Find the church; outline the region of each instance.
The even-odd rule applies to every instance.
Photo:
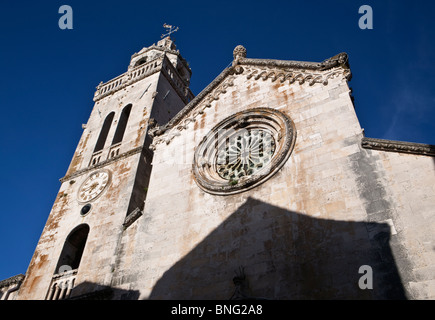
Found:
[[[435,146],[365,137],[357,117],[349,84],[352,76],[348,55],[344,53],[316,62],[251,58],[241,44],[233,50],[233,62],[195,97],[189,88],[192,71],[169,36],[132,55],[126,72],[98,86],[93,99],[95,103],[65,176],[60,179],[60,188],[26,273],[0,281],[1,300],[107,299],[111,300],[176,299],[238,300],[251,299],[282,300],[320,299],[435,299]]]

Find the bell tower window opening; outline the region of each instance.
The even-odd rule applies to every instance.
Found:
[[[125,132],[129,116],[131,111],[132,106],[133,105],[129,104],[123,110],[120,117],[116,131],[114,137],[112,141],[112,145],[114,145],[122,142],[123,137]]]
[[[135,67],[137,67],[146,63],[147,62],[147,58],[146,56],[140,59],[135,63]]]
[[[60,300],[69,298],[72,289],[73,289],[75,280],[77,275],[77,270],[80,264],[84,249],[87,241],[89,230],[89,226],[86,224],[82,224],[75,228],[68,236],[65,242],[54,273],[49,290],[47,294],[46,300]]]
[[[94,151],[94,153],[99,151],[103,149],[112,123],[114,116],[115,112],[111,112],[106,118],[105,120],[96,144]]]
[[[86,243],[89,231],[89,226],[86,224],[82,224],[73,230],[69,235],[66,240],[60,256],[58,262],[56,269],[56,274],[61,266],[69,266],[73,270],[78,268],[80,264],[82,256]]]

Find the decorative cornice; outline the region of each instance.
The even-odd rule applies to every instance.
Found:
[[[237,57],[237,64],[244,65],[262,66],[266,66],[270,68],[289,68],[306,70],[323,71],[331,69],[337,67],[341,67],[345,69],[350,69],[348,61],[348,55],[345,53],[340,53],[335,56],[325,60],[319,63],[315,62],[298,61],[288,60],[264,59],[257,59],[242,57]]]
[[[337,68],[333,68],[329,70],[321,72],[317,72],[301,70],[295,69],[296,68],[283,70],[277,68],[273,69],[262,67],[264,68],[247,68],[246,70],[247,76],[247,80],[252,78],[255,80],[261,79],[264,81],[271,78],[272,82],[277,80],[281,82],[289,81],[290,84],[297,82],[301,85],[307,82],[312,86],[317,83],[320,83],[327,86],[329,80],[338,77],[343,77],[348,80],[350,76],[350,71],[347,69]]]
[[[198,95],[189,103],[169,122],[165,125],[161,126],[156,126],[148,132],[154,139],[150,147],[153,151],[159,143],[164,143],[169,144],[175,136],[180,135],[180,131],[186,129],[188,124],[194,122],[197,116],[203,114],[207,108],[211,107],[211,102],[219,99],[219,95],[226,92],[226,88],[234,84],[235,75],[245,74],[247,79],[264,80],[270,79],[274,81],[278,80],[282,83],[288,80],[290,84],[297,82],[300,84],[307,82],[311,86],[317,83],[327,85],[329,80],[338,77],[343,77],[349,82],[351,78],[351,73],[348,62],[348,57],[346,53],[341,53],[320,63],[311,62],[289,61],[265,59],[252,59],[246,58],[246,52],[242,46],[237,46],[233,54],[234,58],[233,65],[225,69]]]
[[[18,275],[13,276],[9,278],[5,279],[1,281],[0,282],[0,288],[7,287],[13,284],[21,284],[25,277],[26,276],[22,274],[18,274]]]
[[[366,149],[371,149],[383,151],[404,153],[420,155],[431,156],[435,156],[435,145],[407,142],[379,139],[363,137],[361,142],[361,146]]]
[[[101,83],[97,86],[96,91],[93,98],[94,102],[95,102],[141,80],[151,75],[160,71],[162,63],[162,56],[159,56],[145,64],[141,65],[126,72],[112,79],[105,83]],[[157,63],[157,66],[153,66],[153,65]],[[148,71],[141,71],[146,69]]]
[[[125,220],[123,224],[124,229],[126,229],[141,216],[143,215],[143,212],[138,208],[136,208],[136,209],[126,216]]]
[[[76,177],[84,174],[90,171],[98,169],[106,166],[112,163],[121,159],[123,159],[135,154],[139,153],[143,150],[144,150],[142,146],[141,146],[131,150],[114,157],[106,160],[99,163],[83,169],[76,171],[75,172],[60,179],[60,182],[64,182]]]
[[[178,71],[174,67],[166,55],[162,54],[144,64],[130,69],[126,72],[112,79],[105,83],[100,83],[97,87],[93,100],[96,102],[143,79],[152,75],[158,72],[162,72],[177,92],[179,96],[183,99],[184,103],[188,103],[188,98],[191,98],[193,95],[189,88],[189,84],[181,77],[179,76]],[[164,63],[178,78],[178,80],[182,85],[182,89],[174,82],[172,78],[163,67]]]

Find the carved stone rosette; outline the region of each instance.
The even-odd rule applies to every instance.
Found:
[[[198,186],[206,192],[217,195],[228,195],[246,191],[259,185],[274,175],[284,164],[288,159],[294,147],[296,136],[296,131],[293,121],[286,115],[278,110],[267,108],[256,108],[240,112],[226,118],[213,128],[203,139],[195,150],[193,169],[194,178]]]

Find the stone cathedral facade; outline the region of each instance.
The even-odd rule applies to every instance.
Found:
[[[2,299],[272,299],[435,299],[435,146],[367,138],[358,122],[349,85],[351,73],[347,55],[342,53],[318,63],[248,58],[244,46],[235,47],[233,65],[224,70],[195,98],[189,88],[191,70],[171,39],[167,37],[133,55],[125,73],[97,87],[94,98],[95,104],[77,147],[26,273],[0,282]]]

